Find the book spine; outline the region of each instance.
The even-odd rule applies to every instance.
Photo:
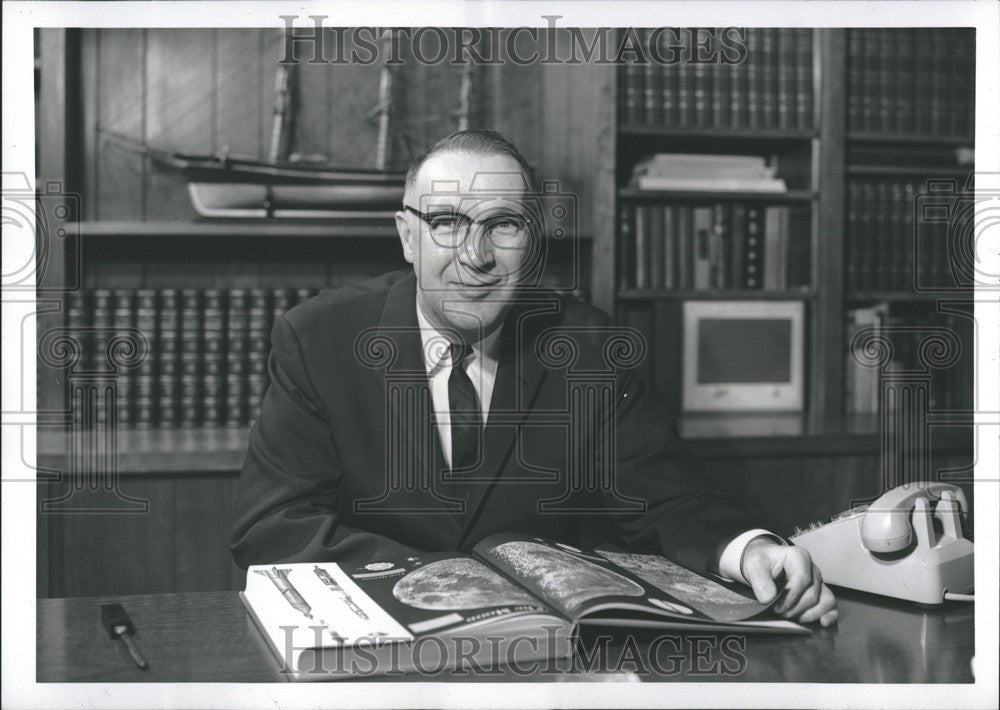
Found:
[[[156,291],[148,289],[142,289],[135,292],[136,309],[135,327],[146,339],[149,347],[146,357],[136,368],[134,384],[135,391],[134,402],[135,427],[146,429],[154,427],[157,420],[157,370],[156,355],[159,351],[157,318],[158,314]]]
[[[201,373],[202,409],[203,423],[207,426],[217,426],[222,424],[224,420],[225,352],[225,307],[223,293],[220,289],[206,289],[203,294],[202,369]]]
[[[194,289],[182,289],[180,296],[181,313],[180,328],[180,375],[177,417],[181,427],[194,427],[201,423],[200,392],[201,360],[201,336],[204,314],[202,310],[200,293]]]
[[[759,290],[763,288],[763,215],[761,207],[753,205],[747,207],[746,230],[746,245],[744,249],[744,269],[743,286],[749,290]]]
[[[787,283],[789,288],[795,289],[808,288],[812,281],[811,274],[812,270],[811,253],[811,214],[809,209],[799,206],[794,206],[787,209],[789,230],[787,236]]]
[[[618,278],[619,288],[624,289],[635,288],[634,276],[635,272],[634,255],[635,246],[634,227],[634,206],[622,203],[619,207],[619,251]]]
[[[762,62],[761,49],[761,34],[762,30],[754,28],[747,31],[747,47],[748,53],[746,63],[747,126],[752,129],[761,128],[761,66]]]
[[[814,99],[813,74],[813,30],[806,28],[793,30],[795,65],[795,121],[797,128],[811,131],[814,127],[813,109]]]
[[[797,58],[796,54],[795,33],[794,28],[781,28],[776,31],[778,60],[776,69],[777,73],[777,127],[782,130],[788,130],[795,127],[797,123],[795,116],[795,68]]]
[[[660,80],[662,115],[663,125],[673,127],[678,126],[678,106],[677,102],[678,92],[678,62],[659,65],[660,71]],[[668,30],[660,35],[661,43],[674,36],[673,30]],[[661,47],[661,56],[668,58],[669,56],[665,49]]]
[[[864,92],[865,88],[863,69],[863,31],[850,28],[847,32],[847,127],[849,131],[864,130],[863,115]]]
[[[677,217],[677,258],[678,272],[677,289],[682,290],[689,290],[693,287],[694,248],[693,208],[688,205],[680,205],[675,208]]]
[[[873,228],[874,212],[874,189],[870,181],[866,180],[860,183],[858,211],[860,218],[858,237],[858,261],[859,265],[858,274],[858,286],[860,290],[871,290],[873,281],[873,248],[877,238]]]
[[[707,290],[711,288],[711,259],[710,246],[712,238],[712,208],[705,206],[695,206],[693,211],[694,251],[693,286],[694,290]]]
[[[846,221],[846,251],[845,255],[846,269],[845,289],[848,293],[860,290],[860,271],[861,267],[859,223],[859,208],[860,190],[857,181],[848,179],[847,184]]]
[[[676,288],[678,278],[677,269],[677,209],[669,204],[662,207],[664,231],[663,256],[663,289],[672,290]]]
[[[636,290],[645,290],[650,288],[648,280],[648,244],[649,236],[648,209],[646,205],[637,205],[635,209],[635,268],[634,281]]]
[[[764,229],[764,281],[763,288],[768,291],[782,289],[783,260],[782,229],[784,207],[778,206],[769,206],[765,208]]]
[[[129,428],[134,426],[135,372],[130,368],[119,366],[116,385],[117,391],[117,425],[122,428]],[[126,289],[116,289],[113,294],[114,303],[112,319],[112,326],[118,333],[122,333],[135,327],[135,295],[133,291]]]
[[[715,128],[729,128],[731,124],[731,111],[732,107],[731,96],[731,70],[730,65],[722,63],[721,56],[716,59],[711,66],[712,86],[711,90],[712,124]]]
[[[892,243],[890,218],[891,208],[888,186],[886,180],[878,180],[875,186],[875,211],[877,228],[875,258],[873,262],[874,282],[872,286],[873,290],[884,291],[891,291],[891,276],[888,265],[891,260]]]
[[[266,363],[270,348],[270,334],[273,324],[272,316],[273,308],[268,299],[268,292],[263,289],[252,289],[250,293],[246,364],[245,389],[245,399],[243,405],[244,423],[251,424],[259,412],[267,384],[266,371]],[[255,369],[255,362],[263,364]]]
[[[763,112],[761,123],[763,128],[772,129],[777,127],[778,119],[778,87],[779,55],[777,49],[777,30],[773,28],[766,28],[762,31],[762,54],[763,64],[761,74],[763,82],[762,96],[761,101]]]
[[[621,105],[623,106],[623,122],[629,125],[640,125],[644,106],[643,89],[643,69],[641,65],[629,62],[622,67],[624,92]]]
[[[723,70],[728,73],[730,89],[729,126],[734,129],[742,129],[748,127],[747,114],[747,58],[740,62],[724,65]]]
[[[731,219],[731,226],[729,270],[728,281],[733,289],[746,289],[745,277],[747,210],[746,204],[735,202],[732,206]]]
[[[730,216],[728,206],[723,203],[716,203],[712,208],[712,230],[710,246],[710,285],[716,289],[725,289],[729,287],[728,273],[730,256],[730,250],[729,241],[731,237],[731,232],[729,221]]]
[[[913,182],[907,180],[903,186],[902,224],[903,244],[901,250],[901,273],[902,277],[901,288],[906,291],[911,291],[916,289],[917,282],[915,281],[914,264],[917,252],[915,248],[917,236],[915,228],[914,210],[915,206],[915,187]]]
[[[704,127],[712,125],[711,108],[709,93],[711,86],[709,79],[709,65],[695,56],[691,59],[690,66],[692,74],[693,108],[693,126]]]
[[[650,204],[647,208],[647,222],[649,230],[648,243],[648,251],[649,289],[662,289],[664,285],[662,269],[663,265],[664,238],[663,229],[663,215],[662,208],[655,204]]]
[[[903,190],[900,181],[893,180],[889,186],[889,208],[888,213],[889,227],[888,276],[887,281],[893,291],[900,291],[904,288],[903,265],[907,255],[907,246],[904,232],[903,215],[905,208],[903,201]]]
[[[930,122],[929,129],[931,133],[938,134],[946,131],[948,123],[944,115],[945,107],[945,95],[948,90],[947,83],[949,71],[947,67],[951,62],[951,55],[944,29],[938,28],[931,33],[931,45],[933,61],[933,66],[931,76],[931,91]]]
[[[227,296],[226,331],[225,402],[223,409],[223,420],[225,425],[231,427],[243,425],[247,419],[247,358],[249,322],[250,317],[248,300],[249,296],[247,289],[229,289]]]
[[[916,132],[915,113],[915,96],[917,92],[915,71],[915,53],[914,32],[909,29],[899,29],[893,31],[896,36],[895,68],[895,80],[896,88],[894,109],[896,118],[897,130],[902,133],[907,134]]]
[[[683,53],[676,65],[677,95],[677,125],[682,128],[691,127],[694,123],[694,98],[692,86],[692,70],[687,53]]]
[[[877,120],[878,108],[877,104],[879,71],[878,70],[878,55],[877,38],[875,33],[872,29],[859,30],[862,42],[862,74],[863,88],[861,100],[861,129],[868,132],[877,131]]]
[[[90,332],[92,325],[92,295],[88,290],[82,290],[66,292],[64,301],[66,326],[74,333],[80,345],[80,358],[76,366],[77,372],[84,372],[92,369],[93,357],[93,344]],[[64,377],[64,399],[70,408],[74,428],[79,431],[84,428],[84,413],[81,407],[74,406],[68,384],[68,377]]]
[[[159,301],[157,368],[158,385],[157,390],[157,422],[162,427],[175,427],[178,423],[179,354],[179,333],[180,311],[178,293],[177,289],[163,289],[158,293]]]
[[[652,126],[659,126],[663,124],[662,105],[661,71],[659,65],[651,58],[647,56],[647,62],[643,65],[644,83],[644,109],[646,124]],[[648,47],[654,30],[646,28],[642,32],[644,45]]]

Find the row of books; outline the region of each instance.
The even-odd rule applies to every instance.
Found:
[[[890,134],[907,133],[972,136],[974,132],[975,84],[975,30],[961,28],[902,28],[898,29],[853,29],[848,31],[848,126],[850,130]]]
[[[928,393],[926,404],[928,411],[957,410],[971,410],[973,399],[974,375],[972,319],[955,313],[929,314],[922,312],[896,313],[886,302],[847,311],[845,329],[847,348],[845,379],[845,407],[849,414],[879,414],[880,391],[885,383],[890,383],[894,373],[925,373],[928,378]],[[958,356],[953,359],[944,357],[942,366],[935,367],[921,361],[921,342],[929,337]],[[882,346],[867,349],[864,342],[873,338],[885,339],[891,346],[891,359],[881,368],[864,355],[882,351]],[[909,401],[912,406],[923,406],[921,397],[891,398],[887,401]],[[907,378],[905,386],[913,385],[912,378]],[[953,337],[942,336],[943,332],[950,332]]]
[[[622,289],[687,290],[783,290],[807,287],[811,284],[810,209],[803,206],[773,206],[736,202],[720,202],[702,205],[654,204],[622,204],[619,217],[619,284]]]
[[[691,127],[724,129],[811,130],[814,122],[813,51],[812,30],[805,28],[746,28],[745,57],[729,56],[718,48],[709,62],[687,51],[674,63],[631,63],[623,65],[619,93],[620,120],[629,125],[680,128]],[[671,42],[669,31],[659,34],[660,56],[672,57],[665,44]],[[644,30],[647,45],[653,30]]]
[[[268,383],[267,360],[270,348],[270,331],[275,317],[315,293],[315,289],[236,289],[115,289],[99,289],[69,293],[66,300],[67,325],[81,335],[81,357],[73,373],[113,373],[106,352],[109,334],[128,329],[138,330],[148,343],[148,356],[132,367],[118,367],[116,380],[117,420],[121,427],[247,426],[256,416]]]
[[[961,229],[950,235],[948,223],[918,218],[919,196],[923,188],[921,180],[886,178],[854,178],[847,181],[846,248],[846,287],[852,291],[908,292],[917,287],[938,287],[960,285],[952,271],[951,241],[965,236]]]

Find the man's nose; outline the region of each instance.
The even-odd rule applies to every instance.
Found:
[[[495,248],[488,234],[486,229],[473,227],[469,232],[461,248],[460,259],[466,266],[482,271],[490,270],[495,264]]]

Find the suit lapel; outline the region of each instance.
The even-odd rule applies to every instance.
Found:
[[[395,350],[395,357],[384,372],[387,395],[391,390],[395,397],[387,396],[386,407],[400,407],[394,414],[386,409],[386,426],[400,433],[391,440],[400,442],[406,450],[395,453],[394,465],[403,467],[406,474],[416,478],[416,498],[419,504],[425,506],[430,502],[432,509],[425,512],[450,512],[455,515],[461,514],[462,507],[454,500],[441,500],[444,489],[441,485],[440,464],[443,460],[440,441],[434,426],[432,400],[422,352],[423,347],[416,314],[416,277],[411,273],[392,286],[387,295],[380,322],[377,335],[386,339]],[[438,495],[432,498],[428,486]]]

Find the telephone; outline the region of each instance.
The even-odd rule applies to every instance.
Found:
[[[798,528],[789,539],[792,543],[809,551],[825,580],[830,584],[932,605],[944,603],[946,594],[966,594],[974,589],[974,545],[963,536],[960,513],[969,511],[965,493],[958,486],[933,482],[914,482],[889,491],[869,505],[853,508],[833,516],[829,522],[811,523],[805,531]]]

